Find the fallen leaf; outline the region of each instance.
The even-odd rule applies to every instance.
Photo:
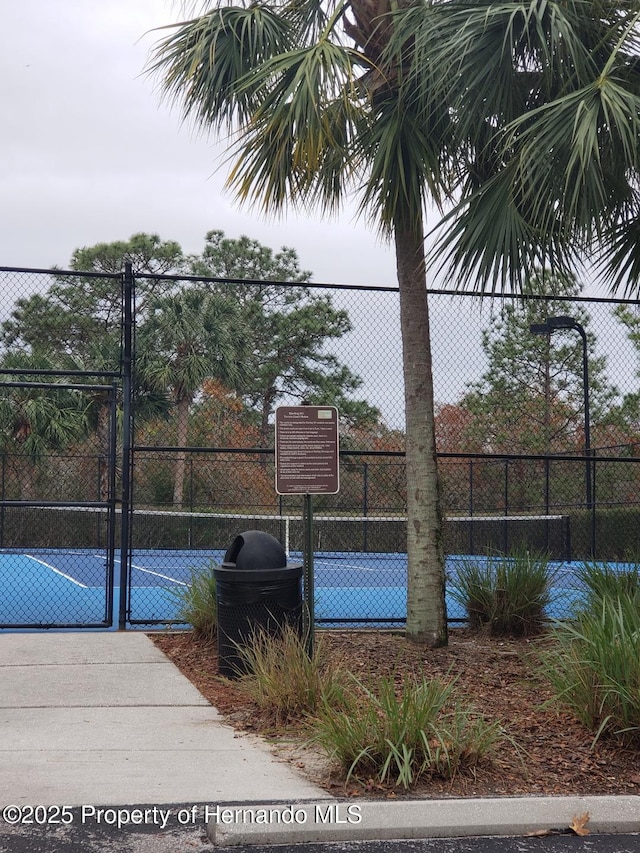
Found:
[[[590,834],[590,830],[585,827],[590,818],[589,812],[586,812],[578,816],[573,816],[571,824],[569,825],[569,829],[579,836],[585,836]]]

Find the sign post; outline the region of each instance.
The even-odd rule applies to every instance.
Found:
[[[299,406],[281,406],[276,409],[275,450],[276,492],[281,495],[303,495],[303,525],[304,529],[303,566],[305,601],[304,626],[308,654],[312,657],[314,648],[314,626],[315,622],[313,552],[313,494],[336,494],[339,490],[338,412],[335,407],[303,405]]]
[[[312,658],[314,654],[315,636],[315,584],[313,554],[313,504],[311,494],[305,494],[303,498],[303,566],[304,599],[305,605],[303,615],[303,629],[308,657]]]

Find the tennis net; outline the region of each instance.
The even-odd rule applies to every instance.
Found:
[[[189,512],[141,509],[133,511],[131,521],[132,546],[134,550],[180,550],[203,549],[224,551],[240,532],[256,528],[269,533],[282,542],[287,552],[303,550],[304,524],[301,515],[284,514]],[[474,516],[446,518],[444,524],[444,549],[446,554],[483,554],[524,549],[546,553],[553,559],[571,559],[570,519],[569,515],[522,515],[518,516]],[[107,547],[108,527],[107,509],[92,507],[0,506],[0,549],[53,548],[70,550]],[[313,546],[316,551],[341,552],[406,553],[407,529],[406,518],[402,516],[379,516],[315,515],[313,527]],[[115,544],[119,547],[120,511],[116,509]]]

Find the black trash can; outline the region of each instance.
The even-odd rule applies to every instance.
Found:
[[[259,631],[276,637],[287,624],[302,632],[302,594],[301,590],[302,564],[287,564],[285,549],[276,538],[263,531],[251,530],[238,535],[227,551],[222,564],[214,568],[216,585],[218,654],[219,674],[231,678],[237,678],[247,670],[237,648],[247,646]]]

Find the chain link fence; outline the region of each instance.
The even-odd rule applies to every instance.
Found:
[[[302,547],[301,499],[278,496],[274,490],[273,415],[276,405],[309,402],[338,406],[341,414],[340,492],[314,497],[317,615],[324,624],[402,624],[406,599],[406,554],[403,387],[397,290],[278,284],[141,275],[136,278],[134,345],[127,390],[122,276],[5,270],[0,272],[3,446],[0,515],[1,548],[23,552],[47,545],[58,549],[95,547],[87,530],[101,530],[122,554],[128,624],[167,624],[179,613],[178,599],[193,573],[218,562],[237,534],[255,527],[277,535],[295,561]],[[553,560],[634,562],[640,549],[639,479],[640,475],[640,315],[636,302],[581,298],[574,283],[560,282],[557,296],[497,299],[439,291],[429,293],[441,498],[449,570],[462,557],[528,550],[546,552]],[[113,384],[118,416],[110,422],[100,393],[63,388],[62,384]],[[125,456],[122,408],[131,392],[134,440]],[[567,610],[576,596],[565,576],[555,595],[555,613]],[[29,385],[37,370],[54,370],[59,389],[37,389]],[[68,511],[47,533],[43,513],[51,502]],[[36,414],[46,403],[55,414],[56,434]],[[77,432],[64,424],[78,405],[83,413]],[[79,514],[99,512],[100,523],[79,523]],[[465,615],[451,598],[448,616],[461,621]],[[78,581],[73,563],[58,569]]]
[[[115,558],[119,537],[116,499],[121,490],[116,462],[118,411],[122,411],[121,366],[122,311],[121,276],[100,276],[62,272],[1,269],[0,278],[0,627],[106,627],[112,624]]]
[[[640,546],[638,516],[638,354],[634,340],[637,316],[635,303],[569,297],[504,300],[431,292],[432,344],[445,550],[451,559],[466,555],[509,554],[524,548],[545,553],[556,561],[594,559],[620,562],[633,559]],[[348,330],[324,341],[322,349],[356,376],[346,407],[326,392],[322,402],[337,404],[342,411],[340,493],[314,497],[317,613],[321,623],[402,623],[405,605],[406,545],[402,370],[397,291],[310,287],[308,299],[321,298],[348,316]],[[272,408],[314,398],[314,388],[283,383],[278,394],[272,395],[267,419],[258,404],[259,396],[221,395],[216,387],[194,405],[189,434],[203,436],[197,413],[206,411],[211,428],[207,449],[187,448],[181,463],[174,449],[176,426],[169,423],[148,442],[144,427],[138,430],[135,471],[136,505],[185,514],[181,536],[194,547],[205,547],[209,534],[218,543],[217,560],[239,532],[254,527],[274,533],[299,560],[302,538],[301,499],[277,497],[274,490]],[[585,330],[587,348],[573,328],[550,330],[541,336],[530,329],[551,317],[571,318]],[[553,595],[567,598],[554,606],[554,614],[566,612],[576,597],[566,576]],[[183,500],[178,508],[173,501],[176,465],[184,476]],[[449,618],[465,619],[458,603],[449,598]],[[591,372],[585,385],[584,354]],[[239,398],[254,409],[237,408]],[[241,285],[245,300],[249,286]],[[589,418],[589,441],[584,431]]]

